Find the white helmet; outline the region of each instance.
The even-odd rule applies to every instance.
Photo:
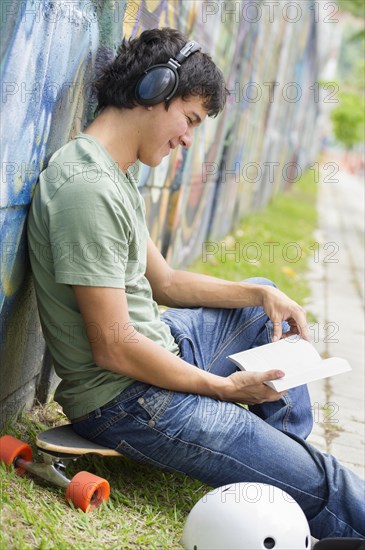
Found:
[[[183,532],[182,543],[186,550],[259,550],[263,549],[288,550],[302,550],[309,549],[311,545],[311,537],[309,527],[305,516],[302,510],[295,500],[282,490],[267,484],[255,483],[237,483],[218,488],[209,492],[195,504],[186,521]]]

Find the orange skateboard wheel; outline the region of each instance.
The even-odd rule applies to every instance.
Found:
[[[0,460],[9,466],[14,464],[15,470],[18,475],[21,475],[25,473],[25,469],[16,465],[16,459],[21,458],[27,461],[32,461],[32,449],[29,445],[14,437],[9,435],[6,435],[0,438]]]
[[[85,512],[90,512],[101,505],[103,502],[108,500],[110,493],[110,487],[108,481],[100,477],[85,471],[81,471],[72,478],[66,492],[66,499]]]

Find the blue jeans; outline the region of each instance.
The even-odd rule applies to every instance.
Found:
[[[235,403],[219,401],[205,396],[171,391],[136,381],[107,406],[96,410],[86,419],[74,424],[74,431],[88,439],[114,449],[133,459],[168,471],[184,473],[214,487],[237,482],[260,482],[277,486],[291,495],[303,509],[309,522],[312,535],[318,539],[331,536],[356,537],[365,536],[365,483],[352,472],[339,464],[334,457],[322,453],[304,441],[312,427],[311,404],[306,386],[291,389],[280,401],[251,406],[247,409]],[[195,308],[191,309],[169,309],[162,316],[178,343],[184,360],[214,374],[227,376],[235,371],[235,366],[226,355],[271,342],[272,324],[261,307],[248,307],[238,309]],[[248,279],[250,283],[273,284],[266,279]]]

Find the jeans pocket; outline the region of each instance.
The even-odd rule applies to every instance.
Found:
[[[176,340],[180,350],[180,355],[183,360],[188,363],[192,365],[198,366],[198,364],[195,347],[193,341],[190,337],[185,335],[180,335]]]
[[[136,404],[144,410],[147,414],[149,418],[148,424],[149,422],[150,428],[154,426],[164,413],[169,404],[173,398],[174,392],[169,390],[163,389],[153,386],[151,386],[144,394],[137,399]]]

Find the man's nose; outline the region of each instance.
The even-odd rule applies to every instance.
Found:
[[[188,128],[184,135],[180,136],[180,140],[179,141],[182,146],[187,148],[191,147],[191,146],[193,142],[193,135],[194,129],[192,128]]]

